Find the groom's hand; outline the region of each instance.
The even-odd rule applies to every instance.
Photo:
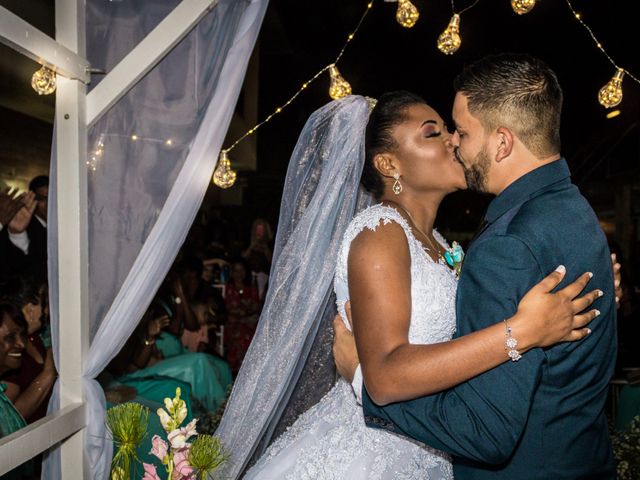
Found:
[[[338,373],[350,383],[352,382],[354,374],[359,362],[354,338],[352,334],[346,327],[341,317],[336,315],[333,321],[334,331],[333,354]]]

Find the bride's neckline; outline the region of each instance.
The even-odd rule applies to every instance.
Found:
[[[445,265],[445,266],[449,267],[444,257],[444,252],[446,252],[446,247],[438,240],[434,234],[437,230],[433,228],[431,236],[428,235],[418,227],[410,212],[400,204],[392,201],[387,201],[380,204],[383,205],[382,206],[393,209],[404,219],[408,226],[412,236],[430,260],[435,264]],[[420,233],[431,245],[429,247],[415,235],[414,230]],[[405,213],[408,218],[407,220],[398,209]],[[432,255],[432,251],[436,256]]]

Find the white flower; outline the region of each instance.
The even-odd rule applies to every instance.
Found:
[[[188,439],[197,434],[196,427],[197,419],[193,419],[188,425],[182,428],[178,428],[174,430],[168,434],[167,438],[171,445],[172,449],[180,449],[186,446],[186,443]]]
[[[171,430],[171,425],[173,421],[169,414],[163,409],[158,407],[157,414],[164,429],[168,432]]]

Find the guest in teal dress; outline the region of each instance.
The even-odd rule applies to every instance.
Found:
[[[163,300],[153,302],[134,333],[110,365],[109,369],[118,383],[135,387],[140,395],[156,395],[158,389],[173,391],[171,395],[161,394],[172,398],[175,391],[175,383],[186,384],[190,387],[183,396],[187,402],[190,392],[191,404],[197,413],[215,412],[226,397],[227,389],[232,381],[231,371],[225,361],[208,354],[190,352],[182,346],[177,337],[165,331],[170,325],[172,311]],[[163,387],[156,386],[157,382],[165,382]]]
[[[25,339],[26,323],[19,309],[11,304],[1,303],[0,308],[0,438],[7,436],[26,426],[25,421],[13,404],[5,394],[6,386],[1,380],[7,372],[20,368],[25,347]],[[13,480],[30,478],[33,472],[33,466],[31,460],[2,476],[3,480]]]

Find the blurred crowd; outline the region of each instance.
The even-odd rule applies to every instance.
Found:
[[[268,287],[273,244],[273,233],[267,220],[255,219],[244,243],[227,245],[217,229],[204,229],[196,223],[168,274],[127,342],[99,377],[109,405],[134,400],[156,409],[180,387],[191,416],[202,418],[202,429],[214,430],[215,420],[220,413],[253,336]],[[26,194],[11,189],[0,192],[0,348],[0,437],[5,436],[45,416],[57,374],[52,352],[47,280],[47,219],[48,177],[40,176],[33,179]],[[2,477],[9,479],[39,478],[39,458],[34,460]]]

